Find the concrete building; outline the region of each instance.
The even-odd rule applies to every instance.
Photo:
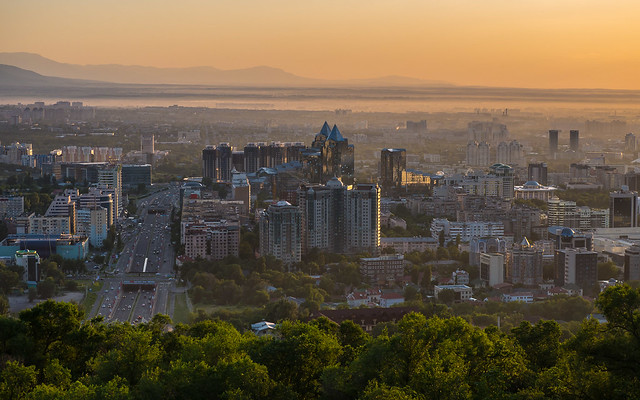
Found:
[[[246,173],[243,173],[232,171],[232,175],[231,186],[232,196],[233,200],[242,201],[244,205],[243,209],[240,213],[244,215],[248,215],[251,210],[251,187]]]
[[[466,285],[434,285],[434,295],[437,300],[440,293],[444,290],[452,290],[455,294],[455,301],[463,301],[471,299],[473,294],[472,288]]]
[[[622,190],[610,193],[610,220],[609,227],[613,228],[626,227],[638,227],[638,192],[630,191],[627,186],[623,186]]]
[[[272,205],[260,216],[259,224],[260,230],[260,255],[272,255],[287,265],[290,265],[301,261],[302,251],[301,213],[299,208],[285,201],[280,201]]]
[[[520,244],[512,247],[507,254],[508,258],[507,280],[514,284],[521,284],[529,286],[537,285],[543,281],[543,253],[541,249],[534,248],[525,237]]]
[[[185,247],[185,255],[192,259],[220,260],[229,255],[238,256],[239,252],[240,232],[239,214],[244,205],[242,201],[226,201],[215,199],[188,198],[183,200],[181,223],[181,242]],[[191,197],[191,193],[186,195]]]
[[[15,264],[24,268],[25,273],[23,278],[27,283],[28,286],[32,287],[37,286],[38,282],[40,282],[41,275],[40,264],[40,258],[37,252],[33,250],[19,250],[15,252],[14,259]]]
[[[546,163],[542,162],[543,163],[529,163],[528,168],[527,181],[534,181],[538,182],[542,185],[547,185],[548,183],[547,173],[548,171]]]
[[[5,196],[0,198],[0,218],[14,218],[19,216],[24,213],[24,196]]]
[[[144,187],[148,189],[152,184],[152,168],[151,164],[136,165],[126,164],[122,166],[122,188],[125,190],[137,189],[139,185],[144,185]]]
[[[637,149],[637,145],[636,136],[632,133],[627,133],[625,136],[625,150],[626,152],[635,153]]]
[[[122,215],[123,210],[122,191],[122,166],[115,164],[109,164],[98,170],[98,187],[105,193],[111,193],[115,211],[114,222],[117,221],[118,216]]]
[[[579,145],[579,131],[577,130],[570,130],[570,150],[575,151],[575,152],[579,151],[580,146]]]
[[[233,166],[232,159],[233,148],[227,143],[222,143],[217,146],[208,146],[202,151],[203,167],[203,177],[212,179],[214,182],[219,181],[229,182],[231,178],[231,171]]]
[[[377,184],[355,184],[350,190],[346,190],[344,203],[345,217],[345,242],[346,246],[345,251],[349,253],[362,253],[366,252],[374,255],[378,253],[380,246],[380,190]]]
[[[474,167],[485,167],[491,164],[491,145],[484,141],[479,142],[475,141],[470,141],[467,145],[467,150],[466,165]]]
[[[96,248],[102,247],[104,240],[106,240],[110,225],[109,226],[108,210],[98,205],[90,207],[77,209],[77,234],[81,236],[85,236],[89,238],[90,245]]]
[[[0,243],[0,257],[13,257],[18,250],[35,250],[41,258],[48,258],[53,254],[58,254],[65,259],[72,259],[81,260],[87,257],[89,249],[88,238],[72,235],[62,235],[58,236],[46,235],[37,235],[22,234],[18,235],[10,235]]]
[[[72,194],[67,192],[64,194],[55,196],[45,214],[45,217],[63,217],[68,219],[70,234],[75,234],[76,230],[76,203],[72,198]]]
[[[360,271],[364,279],[371,284],[390,284],[401,281],[401,280],[404,275],[404,255],[384,255],[377,257],[360,259]]]
[[[437,251],[438,241],[431,237],[386,237],[380,238],[381,248],[383,249],[392,247],[397,254],[405,254],[417,251],[418,252],[423,252],[427,250]]]
[[[44,235],[53,235],[57,236],[62,235],[69,235],[76,232],[72,231],[71,222],[71,218],[67,216],[52,217],[42,216],[32,216],[29,220],[29,227],[28,232],[29,234]]]
[[[141,147],[140,151],[143,153],[150,154],[154,154],[155,152],[155,139],[153,134],[149,135],[141,135],[140,139],[141,141]]]
[[[636,281],[640,281],[640,246],[635,245],[626,249],[624,254],[625,258],[624,265],[624,282]]]
[[[305,176],[308,181],[312,183],[318,183],[325,182],[333,177],[344,178],[351,180],[354,174],[354,146],[349,144],[347,139],[343,137],[336,125],[330,128],[326,120],[319,133],[316,134],[313,142],[310,148],[301,152],[301,159]]]
[[[440,232],[444,232],[445,238],[454,239],[459,236],[462,241],[467,242],[474,238],[491,237],[504,237],[504,226],[502,222],[451,222],[446,219],[433,219],[431,226],[431,231],[433,239],[439,239]]]
[[[547,203],[552,196],[553,198],[553,193],[558,189],[552,186],[544,186],[535,181],[527,181],[524,185],[520,186],[514,186],[515,198],[518,199],[529,200],[534,199],[543,201]]]
[[[558,151],[558,139],[559,131],[557,130],[549,130],[549,152],[551,157],[554,159]]]
[[[380,173],[380,182],[383,189],[388,190],[397,189],[403,186],[403,176],[406,172],[407,167],[406,156],[406,150],[398,148],[386,148],[381,150]]]
[[[496,253],[480,253],[480,277],[487,285],[491,287],[504,282],[505,259],[504,254]]]
[[[555,285],[561,287],[570,284],[575,284],[587,292],[591,291],[597,283],[597,271],[598,253],[582,248],[567,248],[560,250],[556,250],[556,272]]]
[[[336,253],[355,253],[366,252],[376,255],[379,249],[380,231],[380,200],[379,187],[374,184],[362,184],[354,186],[344,186],[339,179],[334,177],[325,185],[301,186],[298,190],[298,205],[301,211],[302,221],[303,253],[315,248]]]

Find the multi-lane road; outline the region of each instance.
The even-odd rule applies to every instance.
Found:
[[[137,220],[127,220],[121,224],[121,237],[125,244],[123,251],[113,259],[106,272],[101,277],[103,285],[90,316],[103,316],[106,322],[127,322],[136,323],[149,321],[155,313],[170,314],[169,306],[174,286],[174,272],[173,268],[175,255],[171,242],[170,217],[172,208],[177,206],[178,188],[171,185],[167,190],[158,192],[138,201]]]

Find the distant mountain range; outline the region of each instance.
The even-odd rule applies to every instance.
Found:
[[[244,86],[291,86],[295,87],[344,86],[450,86],[445,82],[423,80],[399,76],[390,76],[372,79],[341,80],[343,81],[315,79],[298,76],[276,68],[261,66],[243,69],[223,70],[212,67],[164,68],[110,64],[98,65],[82,65],[62,63],[31,53],[18,52],[10,53],[0,53],[0,64],[13,66],[39,74],[41,78],[31,77],[44,82],[43,77],[51,77],[128,84],[153,84]],[[58,84],[68,85],[72,82],[57,81]],[[2,74],[17,73],[3,69]],[[0,82],[11,78],[0,76]]]

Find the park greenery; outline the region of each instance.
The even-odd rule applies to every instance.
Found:
[[[99,317],[86,321],[78,305],[49,301],[41,303],[15,317],[0,317],[0,398],[5,399],[394,399],[622,399],[640,398],[640,291],[623,284],[606,289],[596,301],[596,306],[609,322],[600,324],[596,319],[586,319],[576,325],[573,332],[566,332],[554,321],[522,322],[505,332],[491,325],[485,328],[473,325],[459,317],[420,312],[409,313],[392,326],[385,326],[373,336],[366,334],[358,324],[348,321],[337,324],[323,317],[306,322],[282,319],[273,334],[260,337],[221,320],[204,320],[188,324],[173,324],[167,316],[157,315],[148,323],[133,326],[128,324],[104,324]]]
[[[575,201],[577,206],[587,206],[591,208],[602,209],[609,208],[610,196],[610,192],[607,190],[590,190],[571,189],[567,190],[559,190],[555,192],[555,195],[562,200]]]

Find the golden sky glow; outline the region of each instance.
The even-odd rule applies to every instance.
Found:
[[[265,65],[277,67],[301,76],[329,79],[366,78],[389,75],[400,75],[460,84],[529,87],[571,87],[640,89],[640,1],[552,0],[278,0],[5,0],[0,0],[0,51],[37,53],[60,62],[84,64],[130,64],[169,67],[208,65],[228,69]]]

